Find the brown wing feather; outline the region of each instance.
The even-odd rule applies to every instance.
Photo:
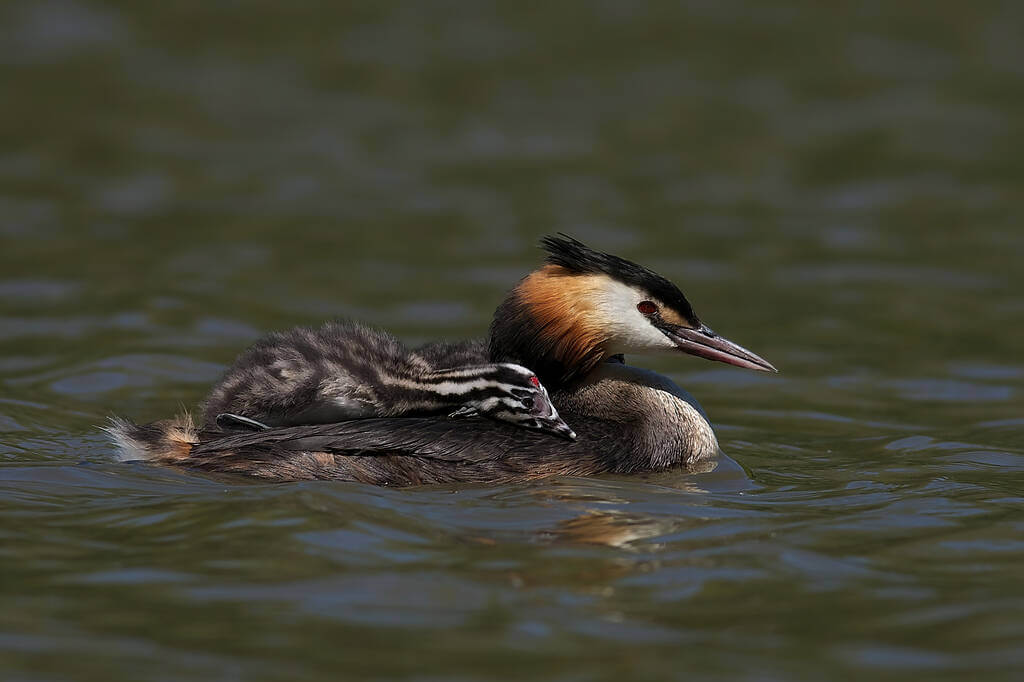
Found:
[[[328,478],[388,485],[407,485],[448,482],[514,482],[556,475],[589,475],[621,470],[631,445],[619,426],[600,420],[577,418],[573,426],[584,428],[587,435],[572,443],[540,433],[528,432],[506,424],[483,419],[453,421],[425,418],[358,419],[334,424],[281,428],[263,432],[228,435],[216,432],[200,436],[219,436],[195,446],[184,465],[206,470],[242,473],[276,479]]]

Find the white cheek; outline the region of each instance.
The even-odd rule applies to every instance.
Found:
[[[644,293],[636,290],[626,284],[612,281],[605,286],[598,299],[598,309],[603,318],[603,325],[611,332],[608,349],[609,354],[668,351],[677,348],[663,333],[653,326],[649,320],[637,310],[637,304],[647,299]]]

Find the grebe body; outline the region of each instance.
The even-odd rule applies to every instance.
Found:
[[[776,371],[766,360],[712,332],[697,316],[676,285],[635,263],[590,248],[565,236],[544,239],[548,262],[522,280],[496,310],[487,343],[437,344],[420,349],[423,357],[437,359],[455,350],[466,367],[509,362],[537,373],[562,418],[579,436],[572,442],[510,423],[477,417],[453,420],[441,415],[368,417],[342,412],[343,421],[295,425],[294,420],[313,421],[300,411],[277,427],[255,432],[226,433],[216,428],[197,429],[187,416],[141,426],[119,419],[109,429],[124,457],[211,471],[242,474],[275,480],[332,479],[391,485],[466,482],[516,482],[549,476],[639,472],[694,465],[715,456],[719,448],[713,430],[696,401],[666,377],[623,364],[624,353],[685,353],[759,371]],[[216,393],[207,404],[207,416],[235,404]],[[384,399],[377,409],[389,409]]]
[[[226,434],[220,431],[197,430],[187,416],[143,426],[121,422],[115,426],[122,450],[133,454],[129,457],[212,472],[233,473],[275,480],[330,479],[396,486],[447,483],[515,483],[556,475],[587,476],[608,473],[626,474],[699,464],[715,456],[719,448],[713,430],[698,405],[680,388],[660,374],[620,364],[603,363],[572,389],[553,395],[555,403],[565,405],[561,413],[578,435],[570,442],[506,423],[479,418],[452,420],[430,417],[372,418],[325,424],[285,427],[259,432]]]

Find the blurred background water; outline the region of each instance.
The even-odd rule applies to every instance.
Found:
[[[1024,228],[1024,11],[1019,3],[739,1],[659,3],[377,2],[326,3],[54,0],[7,0],[0,8],[0,627],[0,672],[8,680],[589,679],[1019,679],[1024,672],[1024,356]],[[390,490],[334,483],[268,485],[118,463],[96,428],[111,413],[152,420],[195,405],[233,356],[265,330],[349,315],[389,328],[410,342],[481,335],[502,293],[539,261],[536,238],[557,230],[646,264],[678,282],[710,326],[774,361],[783,373],[767,377],[687,358],[633,359],[672,376],[703,402],[735,467],[618,479],[561,479],[523,486]]]

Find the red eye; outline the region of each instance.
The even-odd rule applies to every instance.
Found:
[[[654,303],[650,301],[641,301],[637,306],[637,308],[642,314],[647,315],[655,314],[658,310],[658,306]]]
[[[529,380],[531,384],[535,387],[540,387],[540,383],[539,379],[535,376],[531,376]]]

